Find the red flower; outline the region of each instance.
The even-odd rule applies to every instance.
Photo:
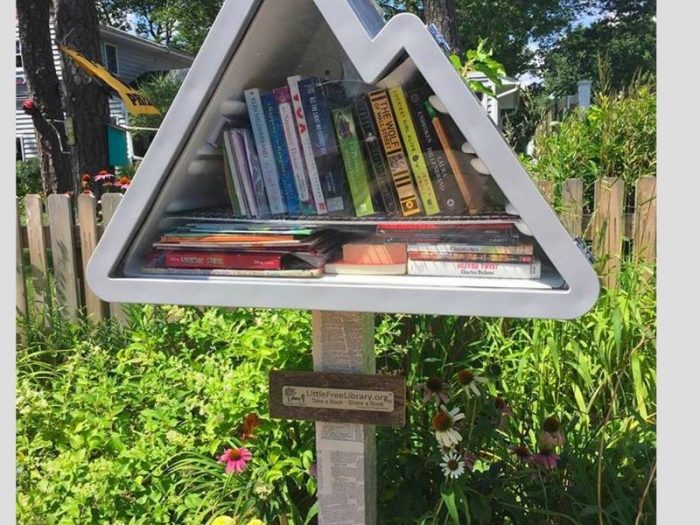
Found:
[[[31,115],[35,114],[38,110],[35,100],[33,98],[29,98],[24,101],[22,105],[23,110],[26,114]]]
[[[84,182],[88,182],[91,180],[91,176],[87,173],[84,173],[81,178],[82,181]]]
[[[259,426],[260,422],[259,416],[255,413],[251,413],[245,416],[243,426],[243,432],[242,439],[245,440],[254,437],[254,430]]]

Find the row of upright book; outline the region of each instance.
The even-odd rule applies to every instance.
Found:
[[[406,90],[400,86],[388,89],[348,87],[344,82],[323,82],[316,77],[289,77],[287,85],[268,91],[249,89],[244,92],[249,122],[223,130],[223,140],[227,186],[235,216],[250,218],[319,216],[364,217],[376,215],[393,217],[454,216],[479,213],[484,209],[484,196],[479,179],[485,172],[477,158],[464,153],[465,140],[450,117],[435,108],[441,106],[425,83]]]

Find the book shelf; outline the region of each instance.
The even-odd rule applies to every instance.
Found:
[[[386,25],[355,7],[363,2],[332,2],[321,0],[244,1],[237,10],[223,10],[142,164],[116,218],[122,218],[123,232],[114,220],[105,235],[113,241],[98,248],[89,269],[90,285],[108,299],[128,302],[188,303],[236,306],[293,307],[357,311],[558,317],[569,317],[588,308],[598,295],[597,279],[590,265],[541,196],[479,103],[450,64],[447,56],[416,17],[399,16]],[[423,87],[436,98],[429,98],[442,120],[463,136],[466,149],[453,144],[453,154],[488,174],[468,173],[486,197],[483,208],[452,215],[442,207],[439,214],[429,215],[420,187],[416,191],[422,213],[409,216],[385,213],[375,190],[373,212],[357,218],[350,213],[268,215],[260,217],[234,212],[230,183],[227,190],[227,152],[221,136],[225,129],[252,126],[246,92],[252,88],[271,92],[295,76],[318,78],[321,85],[342,85],[350,101],[372,90]],[[534,239],[534,257],[541,262],[541,273],[532,278],[511,278],[434,275],[339,275],[322,273],[313,277],[254,275],[208,275],[149,268],[148,255],[162,236],[180,225],[211,223],[269,228],[313,228],[370,235],[386,223],[414,226],[433,225],[449,228],[509,225],[524,238]],[[412,158],[406,158],[414,185],[418,184]],[[371,160],[363,148],[365,169],[371,178]],[[405,156],[410,150],[404,135],[400,138]],[[505,213],[507,204],[521,212],[517,215]]]

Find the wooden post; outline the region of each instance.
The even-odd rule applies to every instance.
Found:
[[[80,239],[83,276],[86,275],[87,264],[98,242],[97,221],[96,200],[94,196],[87,194],[81,194],[78,198],[78,217],[80,229]],[[83,283],[86,311],[87,315],[95,322],[101,322],[104,318],[104,304],[90,289],[85,277]]]
[[[625,185],[623,179],[606,177],[597,180],[595,184],[595,208],[593,220],[593,246],[594,254],[602,261],[601,272],[603,282],[606,287],[612,288],[616,286],[622,252],[622,247],[624,227],[624,193]]]
[[[552,181],[544,180],[540,180],[537,184],[539,190],[547,202],[551,206],[554,202],[554,186]]]
[[[562,222],[566,228],[573,237],[580,237],[582,233],[583,207],[583,182],[579,179],[569,179],[564,182],[562,189],[562,205],[561,216]]]
[[[107,193],[102,195],[101,200],[101,204],[103,232],[111,221],[114,214],[122,198],[122,194],[114,193]],[[109,303],[109,307],[110,317],[122,324],[127,324],[127,316],[124,311],[123,306],[119,303]]]
[[[17,217],[16,215],[16,311],[18,316],[27,316],[27,301],[23,263],[23,248],[21,242],[21,232],[19,214],[19,210],[16,206]],[[24,340],[25,335],[18,326],[18,335],[20,340]]]
[[[645,262],[655,262],[656,258],[656,177],[650,176],[639,178],[636,184],[633,241],[634,260]]]
[[[316,424],[317,475],[319,510],[319,525],[374,525],[376,521],[376,442],[375,427],[371,425],[320,423]],[[314,311],[313,316],[313,349],[314,371],[371,374],[375,372],[374,333],[374,314],[364,313],[326,312]]]
[[[43,211],[42,200],[40,196],[31,194],[24,197],[27,233],[31,269],[32,301],[33,311],[43,313],[50,291],[48,287],[48,268],[46,235],[43,224]]]
[[[67,318],[71,320],[77,320],[80,307],[80,297],[77,282],[77,264],[75,250],[74,224],[70,197],[64,194],[53,194],[48,197],[48,209],[54,276],[56,283],[57,298]]]

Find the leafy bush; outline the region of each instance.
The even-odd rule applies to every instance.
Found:
[[[214,516],[257,517],[272,525],[282,515],[299,525],[314,515],[315,480],[308,473],[315,447],[312,423],[270,420],[267,411],[267,372],[273,369],[310,369],[310,316],[306,312],[208,309],[145,306],[130,308],[131,325],[125,330],[110,323],[73,325],[49,315],[50,330],[41,322],[27,325],[27,340],[18,350],[17,410],[18,522],[36,525],[59,523],[209,523]],[[378,428],[379,522],[383,524],[428,523],[627,523],[653,523],[655,494],[655,293],[652,268],[624,265],[618,291],[605,291],[592,311],[574,322],[390,315],[377,317],[377,366],[380,372],[401,372],[408,378],[407,425],[402,429]],[[443,455],[431,427],[436,405],[424,402],[422,386],[429,377],[440,377],[456,393],[455,374],[465,368],[484,378],[478,398],[453,397],[450,406],[462,407],[468,423],[458,430],[472,469],[454,480],[446,480],[440,465]],[[556,448],[557,468],[546,469],[511,452],[521,445],[538,454],[543,423],[550,415],[559,419],[566,442]],[[252,452],[252,460],[242,473],[227,475],[216,459],[226,448],[244,446]],[[261,423],[252,439],[243,440],[241,425],[249,413],[260,414]]]
[[[16,195],[19,197],[29,194],[39,194],[43,192],[41,175],[39,161],[36,157],[23,161],[16,162]]]
[[[622,177],[630,190],[638,178],[656,174],[656,96],[654,82],[649,78],[639,78],[623,92],[613,93],[604,88],[596,94],[594,103],[585,114],[575,111],[568,114],[556,130],[538,134],[535,139],[535,161],[529,163],[529,169],[535,179],[553,181],[558,188],[565,179],[580,178],[589,190],[597,179],[603,177]]]

